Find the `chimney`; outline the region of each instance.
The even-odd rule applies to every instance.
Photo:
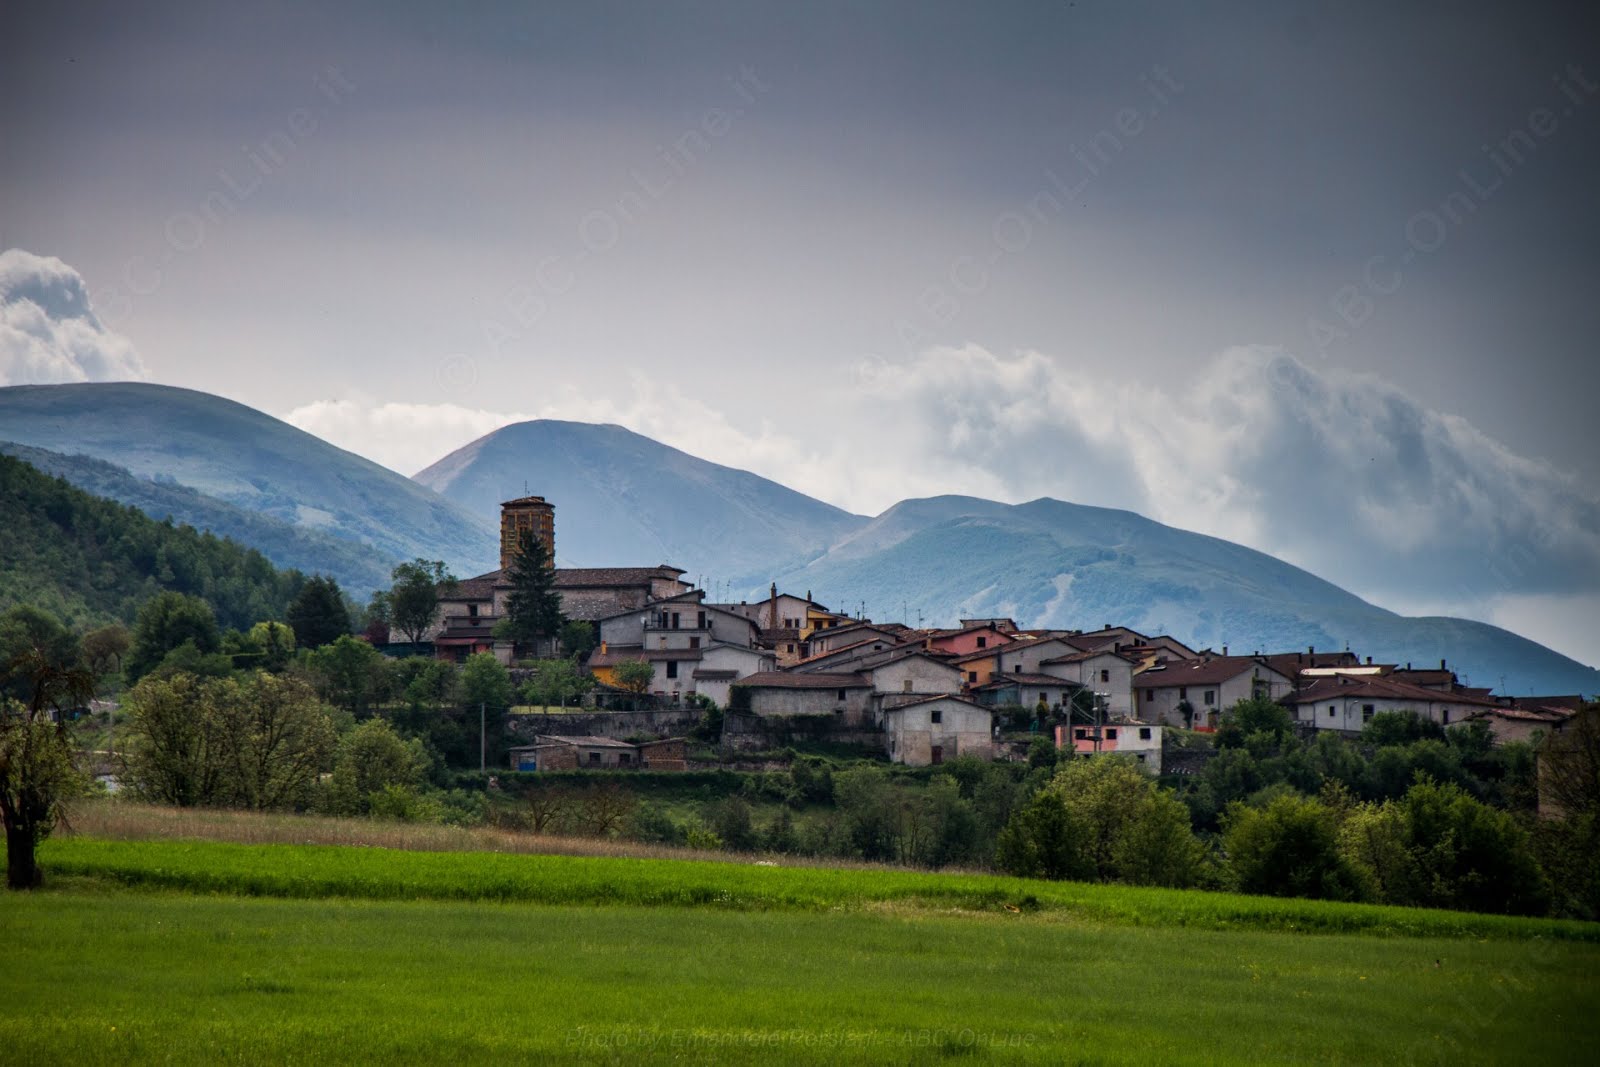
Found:
[[[1229,653],[1229,649],[1226,644],[1222,646],[1222,656],[1227,657]]]
[[[1448,670],[1445,658],[1441,658],[1440,663],[1440,670],[1444,671]]]
[[[1311,658],[1314,666],[1314,659],[1315,651],[1314,646],[1308,646],[1307,655]]]
[[[1372,665],[1374,659],[1370,655],[1366,657],[1366,665]]]

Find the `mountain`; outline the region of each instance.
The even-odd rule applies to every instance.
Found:
[[[125,469],[85,455],[71,456],[0,440],[0,451],[22,460],[46,474],[63,479],[88,493],[134,507],[156,520],[168,519],[256,549],[277,567],[333,576],[345,590],[359,596],[389,583],[395,559],[370,546],[306,528],[214,499],[182,485],[141,479]]]
[[[1600,692],[1600,672],[1498,627],[1446,617],[1409,618],[1389,612],[1272,556],[1227,541],[1159,524],[1134,513],[1042,499],[1015,506],[960,496],[904,501],[841,541],[831,551],[779,577],[783,588],[809,588],[824,604],[836,599],[846,609],[864,601],[871,615],[948,625],[961,617],[1011,616],[1023,625],[1093,629],[1112,622],[1152,634],[1169,633],[1195,647],[1230,645],[1233,652],[1350,648],[1379,662],[1427,664],[1445,659],[1471,682],[1511,693]]]
[[[739,586],[763,584],[776,574],[805,562],[869,521],[748,472],[707,462],[618,426],[541,420],[508,425],[456,451],[414,476],[416,480],[487,521],[497,521],[500,502],[532,492],[556,504],[556,554],[562,566],[649,565],[666,562],[684,568],[708,587],[725,580]]]
[[[0,438],[65,455],[86,455],[119,466],[141,478],[184,486],[233,506],[307,530],[369,547],[387,561],[420,557],[445,560],[459,574],[480,573],[497,560],[495,524],[468,513],[411,480],[251,408],[209,394],[164,386],[128,382],[0,387]]]
[[[45,609],[77,629],[113,621],[132,622],[139,605],[159,592],[169,590],[203,597],[211,604],[221,626],[244,629],[261,620],[280,619],[303,580],[296,571],[279,572],[256,550],[188,528],[155,521],[138,510],[91,495],[10,456],[0,455],[0,513],[5,516],[4,536],[0,536],[0,611],[21,603]]]

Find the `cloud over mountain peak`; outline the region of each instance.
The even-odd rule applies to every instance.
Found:
[[[13,248],[0,252],[0,385],[147,380],[151,375],[129,339],[107,329],[93,311],[87,286],[78,272],[60,259]]]

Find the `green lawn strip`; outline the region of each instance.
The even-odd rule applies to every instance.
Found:
[[[1038,916],[743,912],[695,908],[259,899],[165,893],[48,891],[1,896],[0,1043],[7,1063],[431,1063],[592,1061],[925,1062],[948,1057],[1042,1063],[1363,1063],[1596,1062],[1600,1048],[1590,1009],[1600,996],[1600,951],[1573,942],[1305,936],[1283,931],[1084,926]]]
[[[555,904],[716,907],[737,910],[837,910],[882,905],[983,911],[1046,910],[1093,922],[1220,929],[1238,928],[1434,937],[1568,940],[1600,943],[1600,924],[1215,893],[1036,881],[997,876],[757,865],[753,863],[413,851],[305,845],[250,845],[187,841],[119,841],[72,836],[49,839],[40,853],[48,875],[91,876],[121,883],[192,891],[276,897],[509,901]]]

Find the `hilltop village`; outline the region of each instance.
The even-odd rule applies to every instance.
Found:
[[[714,706],[724,711],[724,746],[801,729],[809,735],[879,749],[895,762],[929,766],[963,755],[1008,759],[1020,753],[1003,739],[1007,723],[1019,723],[1081,753],[1118,752],[1131,755],[1153,773],[1161,773],[1164,728],[1215,731],[1223,711],[1244,700],[1264,698],[1288,707],[1302,732],[1332,731],[1354,736],[1378,712],[1409,710],[1443,726],[1474,720],[1486,721],[1497,741],[1521,740],[1558,727],[1584,705],[1579,695],[1509,698],[1462,684],[1448,665],[1376,663],[1351,651],[1193,649],[1170,635],[1149,635],[1109,622],[1095,630],[1028,629],[1007,618],[963,618],[955,628],[922,628],[849,616],[773,585],[764,599],[717,604],[685,580],[683,569],[663,566],[553,569],[564,618],[591,624],[599,641],[584,664],[596,680],[595,705],[633,707],[642,695],[654,709]],[[510,664],[514,647],[495,638],[495,625],[506,616],[510,571],[522,532],[531,530],[555,559],[555,506],[538,495],[501,504],[500,568],[446,588],[429,638],[437,656],[453,660],[488,651]],[[647,755],[616,737],[551,733],[512,754],[513,766],[613,766],[646,763]],[[651,672],[642,692],[619,685],[618,668],[627,663],[647,663]],[[681,765],[681,746],[666,738],[654,765]]]

